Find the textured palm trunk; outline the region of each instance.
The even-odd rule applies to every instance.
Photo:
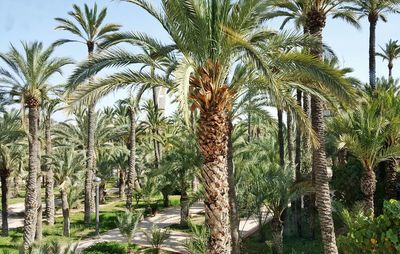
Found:
[[[247,123],[248,140],[248,143],[251,143],[252,136],[251,125],[251,112],[248,112]]]
[[[390,59],[388,66],[389,76],[388,77],[390,81],[392,78],[392,71],[393,67],[393,63]]]
[[[319,141],[319,146],[313,150],[312,163],[312,168],[314,179],[314,184],[317,207],[320,224],[321,235],[323,242],[324,250],[326,254],[338,254],[332,212],[332,207],[330,193],[329,180],[327,168],[327,163],[325,149],[325,128],[323,112],[324,108],[323,102],[318,98],[312,95],[311,100],[311,112],[312,126],[316,134]],[[319,39],[319,45],[311,49],[311,53],[317,57],[322,59],[322,31],[326,23],[326,16],[318,10],[312,9],[307,14],[307,26],[309,29],[310,33]]]
[[[232,249],[232,254],[240,254],[240,248],[241,242],[239,230],[239,223],[240,221],[237,208],[236,189],[236,184],[234,171],[233,154],[232,134],[233,128],[232,120],[230,118],[228,121],[228,132],[229,130],[228,139],[227,156],[228,176],[229,192],[230,218],[231,227]],[[248,142],[251,142],[251,132],[249,132]],[[251,119],[250,113],[248,118]],[[250,123],[249,125],[249,131],[250,129]]]
[[[277,113],[278,115],[278,136],[279,152],[280,166],[283,167],[285,166],[285,160],[284,137],[284,131],[283,118],[283,114],[282,110],[278,109]]]
[[[374,171],[372,167],[366,167],[361,178],[361,190],[364,195],[364,210],[365,212],[373,217],[374,215],[374,194],[376,190],[376,176]]]
[[[295,153],[294,146],[294,128],[292,112],[289,109],[287,112],[287,149],[288,159],[289,165],[288,165],[290,169],[293,173],[293,179],[295,179],[295,166],[294,168],[295,163],[294,158],[295,160],[295,156],[294,151]]]
[[[397,166],[397,160],[395,159],[391,159],[386,162],[386,169],[385,188],[386,196],[385,194],[386,199],[397,199],[397,190],[398,174],[396,170]]]
[[[63,235],[67,237],[71,236],[70,235],[70,223],[69,210],[69,206],[68,201],[67,194],[65,190],[62,190],[60,191],[62,204],[63,224]]]
[[[207,253],[212,254],[224,254],[231,253],[231,237],[229,207],[229,191],[227,163],[227,144],[228,136],[227,113],[222,109],[215,105],[211,105],[201,113],[198,123],[198,139],[200,150],[204,159],[204,163],[201,172],[203,183],[205,190],[205,209],[206,223],[210,230],[210,235],[207,247]]]
[[[125,177],[126,173],[124,169],[120,169],[119,174],[119,195],[120,199],[124,199],[126,198],[125,194],[126,188],[126,178],[125,180],[126,176]]]
[[[84,214],[84,223],[90,223],[91,216],[91,212],[94,210],[95,206],[94,202],[93,183],[94,171],[95,149],[94,145],[95,143],[95,109],[94,105],[88,106],[88,134],[87,147],[86,166],[85,179],[85,183]]]
[[[52,167],[46,165],[45,186],[45,216],[48,224],[50,225],[54,225],[54,215],[55,211],[54,194],[54,173]],[[51,154],[52,149],[51,132],[51,120],[50,116],[47,116],[45,120],[45,136],[46,148],[45,153],[46,151],[46,156],[50,156]]]
[[[188,226],[189,210],[189,198],[187,192],[187,184],[185,181],[185,179],[181,179],[181,188],[180,207],[180,224],[182,227],[186,227]]]
[[[301,140],[302,142],[301,137],[302,134],[300,129],[299,126],[296,126],[295,150],[295,178],[296,182],[302,181],[301,180],[301,145],[302,147]],[[294,209],[294,227],[295,225],[297,235],[300,237],[302,236],[301,214],[301,198],[299,198],[295,200]],[[301,99],[302,101],[302,94],[301,90],[297,90],[297,95],[296,93],[297,101],[298,105],[301,106],[302,104]]]
[[[273,247],[273,253],[276,254],[282,254],[283,252],[283,224],[279,216],[279,215],[272,217],[271,224],[272,241]]]
[[[130,153],[129,158],[129,166],[127,184],[127,198],[126,205],[128,209],[132,209],[133,191],[134,189],[138,189],[140,188],[138,178],[137,180],[136,163],[136,114],[134,108],[129,108],[130,125],[129,146]]]
[[[42,177],[40,167],[39,168],[38,172],[37,189],[38,208],[37,213],[37,219],[35,235],[35,240],[37,241],[41,241],[42,237],[43,223],[43,210],[41,194],[42,181]]]
[[[169,207],[170,203],[169,202],[169,190],[168,192],[167,187],[166,187],[161,190],[161,191],[163,199],[163,207]]]
[[[39,117],[39,109],[36,107],[30,107],[28,115],[29,129],[28,144],[29,142],[29,151],[28,166],[29,170],[26,182],[25,209],[24,223],[23,250],[25,254],[29,248],[34,241],[36,228],[38,207],[37,183],[38,177],[38,172],[40,167],[39,150],[40,149],[38,121]]]
[[[2,169],[1,171],[0,169],[1,187],[1,197],[2,225],[2,235],[4,236],[8,236],[8,200],[9,194],[8,196],[9,183],[8,178],[11,172],[7,169]]]
[[[376,42],[376,29],[377,19],[378,18],[373,15],[372,15],[368,17],[370,25],[369,30],[369,75],[370,87],[375,90],[376,76],[376,48],[375,50]]]

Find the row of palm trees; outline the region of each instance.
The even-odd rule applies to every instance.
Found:
[[[280,111],[287,111],[291,123],[296,125],[296,147],[303,143],[309,152],[312,143],[312,173],[322,237],[326,253],[337,253],[333,222],[324,140],[324,107],[351,102],[355,95],[354,80],[347,77],[348,69],[338,69],[332,61],[327,61],[324,52],[327,48],[322,41],[322,34],[328,16],[342,18],[357,27],[357,20],[366,15],[370,22],[370,87],[375,88],[375,24],[385,13],[397,11],[397,1],[333,1],[329,0],[269,1],[241,0],[236,2],[209,0],[195,2],[185,1],[162,1],[162,12],[145,0],[126,0],[152,15],[168,33],[172,42],[165,44],[143,33],[119,32],[119,26],[114,24],[103,24],[107,10],[97,11],[97,6],[91,9],[87,6],[82,10],[76,5],[69,14],[72,20],[57,18],[60,29],[71,33],[78,38],[58,40],[53,46],[44,49],[41,43],[23,44],[23,55],[13,46],[9,53],[0,55],[8,69],[1,69],[2,83],[6,84],[3,92],[20,101],[23,109],[28,108],[29,144],[29,174],[27,180],[24,244],[26,249],[30,246],[36,233],[40,240],[41,230],[40,198],[39,110],[52,92],[47,81],[64,66],[71,63],[69,59],[52,57],[53,47],[69,42],[83,42],[88,48],[88,60],[78,65],[65,87],[65,96],[69,105],[81,104],[86,106],[87,122],[85,189],[85,222],[89,221],[93,203],[93,174],[95,167],[95,106],[98,99],[113,91],[128,87],[135,91],[138,95],[135,103],[129,102],[131,130],[128,144],[130,149],[127,206],[131,207],[132,190],[139,185],[135,173],[135,110],[144,92],[150,89],[156,96],[155,87],[164,87],[177,94],[180,110],[195,131],[203,161],[201,176],[205,190],[206,222],[210,229],[208,253],[239,253],[238,222],[235,206],[235,186],[232,175],[232,148],[230,144],[236,104],[247,104],[250,108],[253,103],[263,102],[267,105],[276,105]],[[283,24],[292,19],[304,35],[282,32],[272,32],[263,26],[265,20],[282,16],[286,18]],[[298,152],[293,156],[293,146],[288,153],[291,159],[290,165],[300,171],[301,158]],[[113,74],[95,79],[94,75],[108,67],[118,67]],[[153,139],[156,161],[160,162],[162,158],[159,140]],[[134,53],[120,46],[123,42],[142,49],[140,53]],[[159,134],[161,126],[156,126],[151,132],[155,135]],[[292,97],[293,89],[297,89],[297,100]],[[280,134],[280,146],[283,152],[283,138]],[[45,181],[51,185],[51,172]],[[46,155],[52,154],[50,145]],[[50,208],[45,211],[51,214],[54,209]],[[248,120],[253,115],[249,109]],[[283,165],[284,151],[280,157]]]

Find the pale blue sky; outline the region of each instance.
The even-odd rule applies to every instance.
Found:
[[[60,38],[69,38],[70,34],[53,30],[57,23],[53,21],[55,17],[67,17],[66,13],[71,10],[72,3],[81,4],[88,3],[91,7],[96,1],[99,7],[108,7],[107,21],[123,25],[122,30],[146,32],[164,41],[169,40],[166,34],[161,28],[149,15],[132,4],[124,2],[107,0],[13,0],[0,0],[0,51],[7,51],[10,43],[17,44],[21,41],[32,41],[37,40],[42,41],[47,45]],[[354,69],[353,75],[365,83],[368,79],[368,24],[366,20],[362,20],[362,30],[356,30],[340,20],[329,20],[324,33],[324,41],[333,48],[340,60],[342,65]],[[383,45],[390,39],[400,39],[400,15],[390,15],[387,23],[379,22],[377,32],[377,45]],[[57,55],[71,57],[78,61],[85,59],[86,55],[86,47],[81,44],[69,44],[60,47],[56,50]],[[377,76],[387,76],[386,64],[377,57]],[[112,104],[116,97],[121,98],[122,94],[118,93],[107,98],[101,102],[104,106]],[[64,77],[58,77],[54,82],[62,82],[71,71],[73,67],[65,68]],[[394,76],[399,77],[400,63],[395,62]],[[269,26],[277,28],[278,22],[274,22]],[[157,5],[159,0],[149,0]]]

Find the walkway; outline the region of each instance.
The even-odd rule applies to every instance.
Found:
[[[148,247],[151,246],[147,240],[146,235],[142,232],[150,229],[153,225],[159,228],[164,228],[170,226],[170,225],[179,223],[180,219],[180,207],[174,207],[172,208],[168,208],[162,211],[153,217],[146,217],[138,226],[138,230],[134,236],[133,243],[139,245]],[[170,231],[170,235],[163,245],[162,249],[168,251],[179,253],[188,253],[184,246],[185,241],[190,238],[190,234],[178,231]],[[82,250],[96,243],[110,241],[124,242],[127,240],[120,234],[119,229],[113,229],[97,237],[85,239],[80,242],[78,249]],[[240,231],[243,238],[250,236],[258,230],[258,220],[254,217],[249,219],[244,219],[240,221]],[[202,203],[195,203],[190,209],[190,214],[192,215],[202,213],[204,212],[204,207]]]

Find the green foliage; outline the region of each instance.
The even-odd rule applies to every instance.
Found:
[[[127,244],[116,242],[101,242],[94,245],[93,245],[83,251],[82,254],[126,254],[127,252]]]
[[[379,254],[394,253],[400,253],[400,238],[399,234],[400,222],[400,202],[392,199],[393,200],[385,201],[384,205],[383,214],[375,218],[373,218],[366,216],[361,212],[353,214],[346,210],[342,210],[342,214],[348,227],[349,231],[346,235],[340,236],[338,240],[339,246],[343,254],[358,253],[375,253]]]
[[[206,226],[204,225],[197,225],[193,224],[193,222],[189,220],[189,227],[191,231],[191,236],[184,244],[190,254],[205,254],[207,249],[207,242],[209,234],[209,232]]]
[[[77,249],[78,245],[77,243],[73,244],[65,244],[63,243],[59,240],[52,239],[52,240],[46,242],[42,242],[34,243],[29,250],[30,251],[26,254],[73,254],[77,253]]]
[[[151,244],[153,252],[154,253],[158,254],[162,245],[168,238],[170,234],[170,232],[168,229],[164,229],[158,228],[159,227],[153,225],[153,227],[149,230],[151,231],[146,231],[144,232],[148,241]]]
[[[139,222],[142,217],[142,213],[140,212],[134,212],[127,210],[124,213],[120,214],[117,218],[118,224],[118,228],[119,228],[122,235],[127,238],[128,244],[130,244],[135,233]]]

